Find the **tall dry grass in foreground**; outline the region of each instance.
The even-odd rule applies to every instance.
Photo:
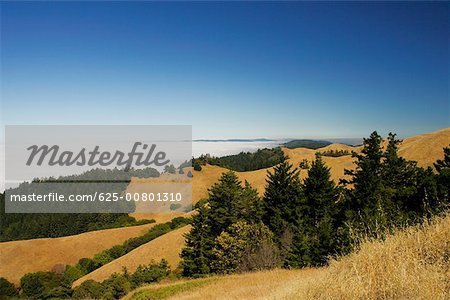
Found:
[[[363,242],[358,250],[347,256],[334,260],[319,279],[305,289],[299,289],[293,298],[312,299],[450,299],[450,213],[445,217],[439,218],[416,227],[407,228],[387,237],[385,241],[375,240],[367,240]]]

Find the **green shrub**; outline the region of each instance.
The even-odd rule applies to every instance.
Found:
[[[201,171],[202,169],[202,168],[201,164],[195,161],[193,164],[193,169],[196,171]]]
[[[125,254],[123,247],[120,245],[116,245],[109,249],[108,252],[109,256],[113,258],[114,259],[118,258],[124,255]]]
[[[132,286],[131,282],[128,279],[128,278],[123,275],[117,273],[112,275],[109,279],[105,280],[102,284],[104,291],[103,296],[102,294],[102,299],[119,299],[124,296],[131,290]]]
[[[86,274],[92,272],[94,269],[95,271],[95,263],[92,259],[88,258],[81,258],[78,263],[77,266],[78,270],[79,268],[83,274]]]
[[[112,261],[114,259],[109,255],[109,251],[103,251],[95,255],[93,259],[96,269]]]
[[[0,299],[5,299],[9,297],[13,297],[18,295],[17,289],[16,288],[13,283],[10,282],[6,279],[2,277],[0,277]]]
[[[142,284],[147,283],[157,282],[163,278],[167,277],[170,271],[167,261],[163,259],[159,264],[153,262],[147,266],[141,266],[143,265],[138,266],[137,270],[131,275],[130,280],[135,288],[136,287]]]
[[[74,289],[72,296],[72,298],[77,299],[98,299],[102,298],[103,292],[103,288],[102,284],[92,280],[89,280],[84,282],[79,286]]]
[[[61,278],[54,273],[50,272],[37,272],[35,273],[28,273],[23,276],[20,281],[20,285],[22,290],[25,295],[31,298],[43,298],[43,295],[50,292],[54,288],[58,287],[61,283]]]
[[[47,299],[64,299],[71,298],[72,292],[71,288],[64,286],[57,286],[43,293],[42,298]]]
[[[69,265],[67,266],[63,276],[63,281],[67,283],[71,283],[80,278],[85,274],[76,266],[73,266]]]

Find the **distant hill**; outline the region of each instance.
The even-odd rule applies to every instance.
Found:
[[[192,141],[195,142],[271,142],[276,140],[264,138],[257,138],[255,139],[197,139]]]
[[[331,142],[327,141],[316,140],[304,139],[299,139],[297,140],[293,140],[283,144],[282,146],[291,149],[301,148],[314,149],[322,148],[332,144]]]

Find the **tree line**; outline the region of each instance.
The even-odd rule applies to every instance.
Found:
[[[202,165],[208,164],[220,166],[228,169],[240,172],[257,170],[274,166],[282,161],[284,156],[281,148],[277,147],[271,149],[267,148],[259,149],[255,152],[241,152],[235,155],[230,155],[219,157],[210,156],[209,154],[203,155],[197,158],[193,158],[192,163],[194,170],[199,171],[201,170]]]
[[[65,213],[58,214],[46,213],[37,213],[29,214],[21,213],[9,214],[5,213],[5,195],[0,193],[0,242],[18,240],[40,238],[51,238],[77,234],[89,231],[145,224],[151,222],[147,220],[137,221],[126,213],[88,213]],[[39,194],[45,194],[49,192],[57,192],[61,194],[93,194],[97,191],[110,193],[114,192],[123,193],[132,177],[148,178],[153,177],[159,177],[159,172],[155,169],[151,168],[123,170],[115,168],[110,170],[100,169],[90,170],[78,175],[63,176],[56,178],[51,178],[34,179],[31,183],[25,182],[20,184],[17,188],[9,189],[7,193],[25,195],[34,193]],[[116,202],[96,202],[104,207],[104,211],[134,211],[134,202],[120,201]],[[114,205],[127,205],[128,209],[120,209]],[[101,185],[97,185],[94,181],[102,181]],[[40,183],[56,183],[51,186]],[[81,205],[74,201],[73,205]],[[69,205],[65,201],[62,205]],[[60,205],[55,202],[51,205]],[[88,210],[93,206],[87,206]]]

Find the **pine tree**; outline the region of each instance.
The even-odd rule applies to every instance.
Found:
[[[383,151],[381,147],[382,139],[375,130],[368,139],[364,139],[363,146],[361,154],[353,153],[352,155],[356,160],[356,170],[345,170],[344,174],[352,177],[348,180],[340,180],[344,186],[351,186],[352,189],[348,191],[346,205],[347,203],[347,217],[352,227],[356,230],[369,228],[375,230],[382,218],[384,218],[381,201],[383,188],[383,183],[381,179]]]
[[[232,170],[223,174],[222,175],[218,182],[213,185],[209,192],[209,196],[208,201],[210,209],[209,215],[207,221],[207,223],[210,228],[214,238],[218,236],[232,224],[236,222],[238,218],[238,213],[235,209],[236,202],[239,200],[242,195],[243,189],[236,175]]]
[[[242,196],[237,199],[234,203],[234,209],[236,212],[236,216],[239,220],[243,220],[248,223],[252,223],[254,224],[258,223],[262,221],[263,207],[263,203],[261,199],[258,194],[257,190],[250,185],[248,181],[245,181],[245,185],[241,192]]]
[[[285,157],[283,162],[274,167],[274,172],[268,172],[267,184],[265,191],[263,204],[264,210],[263,217],[263,221],[275,235],[274,238],[281,248],[282,255],[286,259],[289,255],[290,247],[289,242],[283,242],[283,238],[287,233],[295,235],[297,233],[300,214],[304,200],[299,177],[299,171],[290,164]]]
[[[198,212],[193,218],[192,229],[187,236],[186,246],[182,251],[181,255],[182,259],[183,274],[186,276],[198,276],[210,273],[212,270],[212,250],[215,245],[217,237],[228,230],[232,225],[241,220],[253,224],[260,222],[262,213],[261,208],[261,201],[256,190],[252,188],[247,181],[244,188],[234,172],[230,171],[223,174],[217,183],[214,184],[210,190],[208,199],[197,203],[196,208]]]
[[[181,253],[182,263],[181,261],[182,272],[183,276],[192,277],[196,277],[208,274],[210,273],[209,263],[211,256],[211,250],[214,242],[211,238],[211,234],[206,222],[208,215],[208,209],[205,203],[203,202],[197,204],[196,208],[198,213],[193,216],[192,221],[192,228],[190,232],[186,234],[186,244]]]
[[[411,218],[423,208],[423,200],[418,196],[417,181],[419,169],[415,162],[409,161],[398,155],[398,145],[403,141],[397,140],[395,134],[390,133],[387,139],[388,143],[383,156],[381,178],[383,185],[383,195],[382,200],[383,209],[389,221],[393,226],[404,222]]]
[[[434,166],[438,173],[436,176],[437,187],[438,191],[439,202],[440,202],[442,207],[450,205],[450,146],[444,148],[444,158],[441,160],[437,160]]]
[[[294,240],[293,251],[296,261],[292,261],[290,265],[301,266],[321,265],[325,264],[330,254],[336,254],[340,242],[339,227],[343,225],[343,220],[340,214],[340,205],[338,201],[339,192],[334,183],[330,178],[330,170],[322,160],[320,155],[316,155],[316,159],[312,164],[308,172],[308,176],[303,183],[303,189],[305,196],[306,203],[300,217],[299,231]]]

